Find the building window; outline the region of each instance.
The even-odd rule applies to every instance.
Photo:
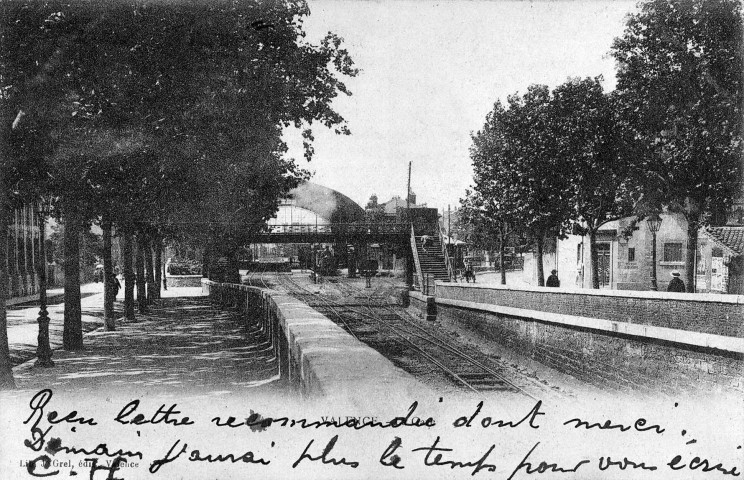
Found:
[[[682,243],[665,243],[663,251],[663,262],[683,262],[682,251]]]
[[[629,249],[628,247],[628,252],[627,261],[630,262],[634,262],[635,260],[635,249],[634,247],[630,247]]]

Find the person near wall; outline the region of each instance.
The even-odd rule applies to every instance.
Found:
[[[672,279],[669,283],[667,290],[669,292],[679,292],[684,293],[686,290],[685,285],[680,276],[680,272],[674,269],[671,273]]]
[[[471,262],[467,262],[464,274],[465,279],[467,283],[471,283],[470,282],[471,279],[474,284],[476,281],[476,279],[474,270]]]
[[[422,241],[422,248],[425,253],[428,253],[428,249],[433,243],[430,236],[428,235],[424,235],[421,237]]]
[[[551,274],[548,278],[546,282],[546,286],[549,287],[560,287],[560,281],[557,275],[557,270],[553,269],[551,272]]]
[[[118,296],[118,293],[121,288],[121,284],[119,280],[116,275],[117,274],[112,273],[109,277],[110,286],[112,290],[111,294],[114,299]]]

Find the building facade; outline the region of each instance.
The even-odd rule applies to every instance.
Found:
[[[38,216],[32,204],[25,204],[21,208],[16,209],[11,217],[11,221],[6,233],[6,263],[5,268],[8,273],[8,295],[10,299],[32,295],[38,293],[38,282],[37,267],[39,260],[40,232]]]
[[[596,237],[600,288],[623,290],[651,290],[651,276],[653,261],[653,235],[645,220],[637,221],[633,216],[603,225]],[[729,225],[703,228],[698,232],[695,262],[691,267],[695,269],[695,291],[701,293],[744,294],[744,225]],[[662,221],[656,236],[656,278],[659,291],[666,291],[674,271],[679,272],[682,279],[686,281],[687,275],[686,253],[687,249],[687,222],[681,214],[666,213],[661,215]],[[543,266],[546,277],[552,269],[557,269],[562,288],[592,288],[592,269],[588,236],[569,235],[566,239],[557,239],[555,251],[544,255]],[[531,254],[526,255],[523,282],[536,285],[536,264]]]

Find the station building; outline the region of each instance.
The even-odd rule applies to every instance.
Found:
[[[650,290],[651,281],[653,236],[646,221],[636,221],[634,216],[605,224],[596,236],[600,288],[623,290]],[[701,228],[698,233],[694,268],[696,293],[744,294],[744,225],[736,215],[732,214],[725,225]],[[543,264],[546,279],[552,269],[556,269],[563,288],[592,288],[591,262],[588,236],[569,235],[566,239],[557,239],[555,251],[544,255]],[[686,281],[687,222],[681,214],[664,213],[656,239],[656,276],[659,291],[666,291],[672,271],[678,271],[682,279]],[[525,260],[524,279],[526,283],[536,284],[536,264],[532,255],[527,253]]]

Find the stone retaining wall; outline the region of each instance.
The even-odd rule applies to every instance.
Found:
[[[408,298],[409,306],[408,311],[414,316],[423,320],[433,321],[436,320],[437,313],[435,301],[435,297],[424,295],[423,293],[416,291],[410,291],[408,294]]]
[[[498,286],[437,284],[437,318],[477,332],[508,348],[577,378],[604,388],[673,393],[697,390],[703,392],[729,391],[744,392],[744,339],[742,335],[742,298],[734,296],[645,292],[605,292],[569,291],[535,287],[521,289]],[[736,336],[718,334],[732,331]]]
[[[436,292],[437,298],[457,300],[519,308],[628,323],[648,325],[704,333],[744,338],[744,296],[732,295],[674,293],[665,292],[565,289],[542,287],[525,287],[519,288],[497,285],[437,283]]]

